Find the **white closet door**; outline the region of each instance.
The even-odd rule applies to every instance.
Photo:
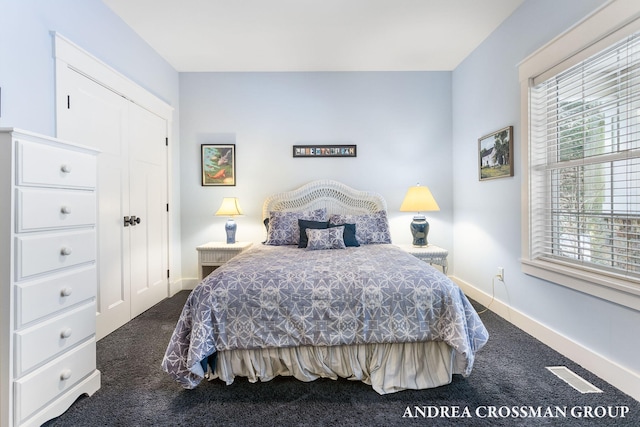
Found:
[[[72,70],[68,70],[66,92],[69,96],[66,109],[58,109],[57,137],[101,150],[98,159],[98,253],[97,338],[98,340],[132,319],[129,299],[130,291],[129,234],[123,227],[123,216],[129,215],[129,163],[127,141],[129,102],[119,95]]]
[[[165,140],[167,132],[166,121],[145,110],[118,94],[69,68],[64,68],[65,76],[59,80],[66,86],[58,88],[58,97],[68,95],[67,108],[61,108],[58,101],[57,134],[59,138],[96,148],[102,152],[98,157],[99,196],[98,219],[99,234],[98,245],[98,264],[99,274],[97,308],[97,339],[104,337],[152,305],[162,300],[168,293],[167,269],[166,158]],[[124,218],[134,215],[142,219],[139,225],[124,227]]]
[[[129,135],[130,171],[130,213],[140,219],[140,223],[130,228],[131,249],[131,301],[132,317],[137,316],[167,296],[167,266],[168,262],[167,245],[167,215],[166,206],[167,202],[166,179],[167,164],[165,139],[167,134],[166,121],[133,103],[130,108],[130,131]]]

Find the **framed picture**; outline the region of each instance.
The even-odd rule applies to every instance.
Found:
[[[202,186],[236,186],[236,171],[235,148],[235,144],[201,144],[201,158]]]
[[[293,145],[293,157],[357,157],[357,149],[356,145]]]
[[[514,176],[513,157],[513,126],[508,126],[478,139],[479,171],[479,181]]]

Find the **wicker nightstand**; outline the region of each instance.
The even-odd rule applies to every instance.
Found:
[[[443,273],[447,274],[448,265],[447,260],[448,254],[448,250],[439,247],[431,244],[423,247],[418,247],[411,245],[397,245],[412,255],[428,263],[438,265],[442,267]]]
[[[199,280],[201,280],[211,273],[216,268],[222,265],[232,258],[252,246],[252,242],[238,242],[230,244],[223,242],[210,242],[196,248],[198,252],[198,266]]]

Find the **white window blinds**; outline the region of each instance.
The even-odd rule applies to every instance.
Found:
[[[529,122],[529,198],[530,220],[529,252],[531,258],[565,262],[578,266],[640,278],[640,31],[557,74],[540,82],[536,81],[530,89]]]

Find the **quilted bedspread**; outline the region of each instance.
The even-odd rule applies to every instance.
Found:
[[[306,250],[291,246],[271,246],[259,245],[233,258],[202,281],[190,294],[175,328],[162,363],[162,368],[185,388],[194,388],[204,377],[203,361],[217,351],[279,347],[310,346],[329,346],[347,344],[410,342],[434,340],[445,341],[454,349],[455,360],[463,376],[471,373],[476,352],[487,342],[488,334],[478,315],[460,289],[441,272],[393,245],[377,244],[337,250]]]

